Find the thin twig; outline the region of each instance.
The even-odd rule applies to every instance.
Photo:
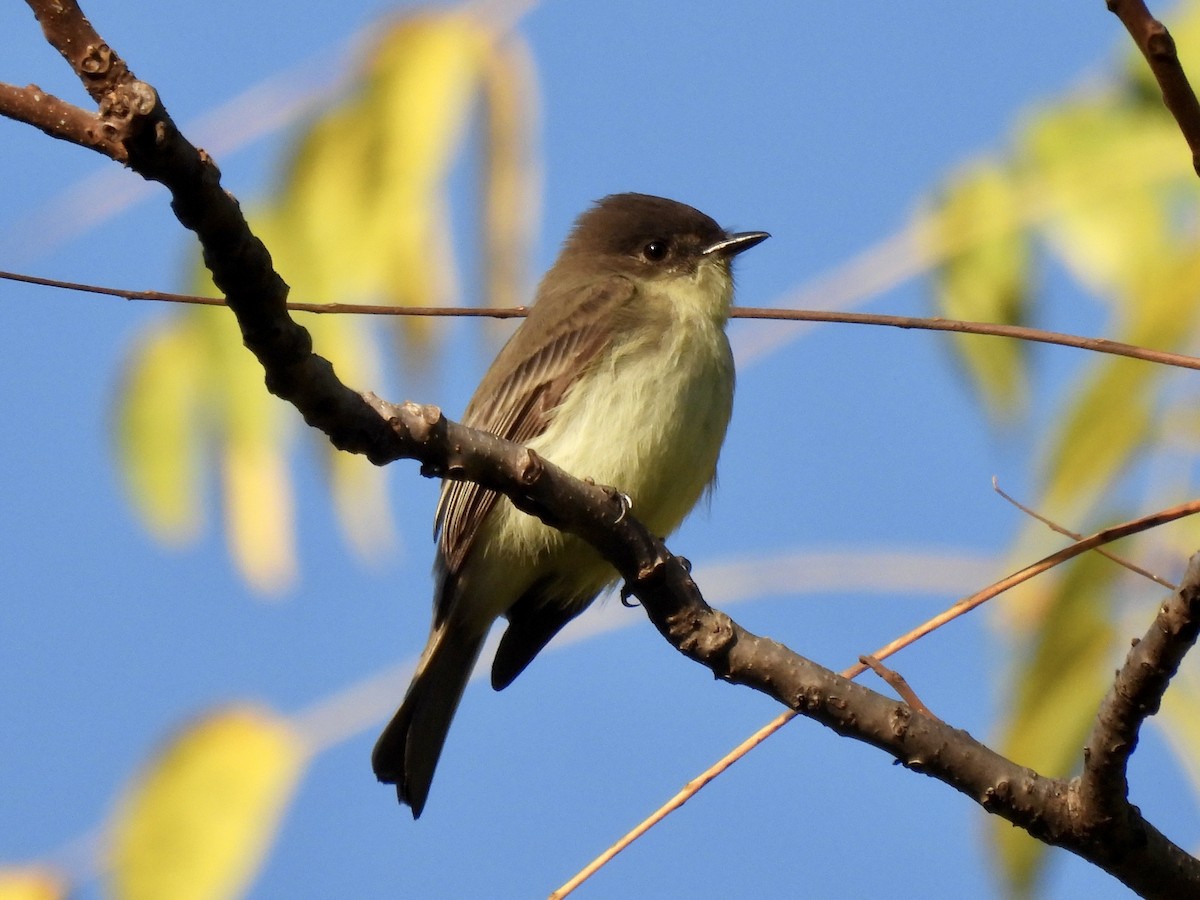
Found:
[[[877,659],[868,655],[859,656],[859,662],[867,666],[897,692],[897,693],[914,711],[927,716],[934,716],[929,709],[919,698],[903,676],[898,672],[885,666]]]
[[[918,317],[819,310],[799,310],[757,307],[735,307],[731,312],[732,318],[766,320],[802,321],[867,325],[1004,337],[1076,348],[1194,370],[1200,370],[1200,358],[1137,346],[1102,338],[1091,338],[1021,326],[946,319],[938,317]],[[491,308],[469,307],[412,307],[339,303],[308,303],[287,301],[287,310],[324,314],[354,314],[359,315],[517,318],[527,314],[527,307]],[[92,285],[0,271],[0,279],[110,296],[136,301],[150,301],[215,306],[227,306],[226,299],[155,291],[140,291]]]
[[[330,303],[312,303],[287,301],[287,310],[323,314],[343,314],[397,316],[518,318],[527,315],[527,307],[492,308],[432,307]],[[179,304],[223,307],[228,305],[225,298],[152,291],[142,291],[107,287],[52,279],[12,272],[0,271],[0,279],[67,290],[117,297],[132,301],[166,302]]]
[[[1200,359],[1191,356],[1144,348],[1103,338],[1090,338],[1016,325],[962,321],[936,317],[928,318],[835,311],[791,310],[764,308],[740,307],[734,310],[733,317],[871,325],[1004,337],[1077,348],[1191,369],[1200,369]]]
[[[1057,551],[974,594],[959,601],[944,612],[871,655],[882,660],[966,612],[974,609],[998,595],[1068,560],[1108,543],[1200,512],[1200,500],[1192,500],[1103,530]],[[860,664],[851,669],[856,675],[865,670]]]
[[[1004,499],[1021,511],[1058,533],[1077,541],[1083,540],[1083,536],[1060,525],[1034,510],[1022,504],[999,487],[997,478],[993,477],[992,482],[993,490]],[[1095,552],[1122,566],[1135,573],[1171,590],[1176,590],[1177,586],[1171,582],[1107,550],[1100,548],[1096,548]]]
[[[684,804],[729,767],[748,753],[798,715],[795,711],[786,710],[770,722],[748,737],[699,775],[692,779],[676,794],[557,889],[549,895],[548,900],[561,900],[573,892],[582,884],[627,847]]]

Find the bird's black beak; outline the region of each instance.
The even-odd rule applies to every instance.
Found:
[[[705,256],[716,254],[729,259],[758,244],[770,237],[769,233],[763,232],[742,232],[728,235],[722,239],[706,247],[701,251],[701,255]]]

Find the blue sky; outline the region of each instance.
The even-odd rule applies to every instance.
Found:
[[[8,284],[0,286],[0,415],[7,424],[0,439],[0,860],[50,857],[101,822],[132,769],[188,717],[225,702],[250,698],[289,715],[416,656],[428,630],[433,485],[405,463],[392,466],[390,489],[403,544],[384,565],[364,569],[338,538],[313,454],[299,452],[301,582],[279,602],[262,602],[239,581],[214,527],[195,546],[166,551],[135,521],[114,467],[110,414],[127,341],[167,309]],[[898,4],[647,2],[572,3],[544,0],[520,19],[538,70],[545,204],[532,267],[544,271],[574,216],[596,197],[629,189],[688,201],[733,228],[770,230],[774,238],[738,261],[739,301],[763,306],[898,229],[939,175],[969,156],[1000,147],[1023,111],[1103,73],[1128,40],[1102,3]],[[417,824],[371,776],[368,755],[378,727],[363,727],[314,759],[251,896],[541,897],[778,710],[765,698],[720,684],[666,647],[641,614],[608,600],[601,611],[623,627],[542,657],[505,693],[473,685],[460,709],[425,815]],[[843,553],[949,556],[966,564],[936,590],[874,590],[854,567],[833,584],[800,565],[789,581],[729,607],[738,621],[838,670],[982,584],[1001,561],[1020,520],[991,493],[991,476],[1019,495],[1030,487],[1036,428],[1001,433],[986,422],[938,336],[840,325],[815,329],[743,367],[716,497],[669,542],[703,573],[731,563],[766,571],[783,555]],[[946,787],[893,766],[889,758],[800,720],[760,748],[593,880],[577,896],[987,896],[991,889],[982,812]],[[95,25],[185,125],[250,86],[290,69],[319,84],[306,60],[326,61],[390,6],[353,0],[250,4],[222,1],[87,7]],[[0,120],[0,268],[132,288],[181,289],[190,240],[172,220],[162,189],[100,226],[68,241],[49,242],[40,222],[62,190],[115,164]],[[900,656],[896,664],[938,715],[984,739],[993,732],[1004,652],[987,615],[975,615]],[[1133,800],[1186,847],[1198,839],[1192,794],[1152,732],[1137,755]],[[83,97],[21,4],[0,8],[1,80]],[[380,386],[392,399],[419,398],[459,414],[484,367],[474,322],[450,326],[443,360],[419,381]],[[219,160],[227,187],[246,202],[269,191],[288,136],[277,131]],[[1047,898],[1128,896],[1119,884],[1060,853],[1045,885]],[[1094,334],[1104,326],[1097,308],[1052,276],[1041,321],[1060,329]],[[1056,396],[1081,360],[1073,351],[1041,348],[1036,353],[1039,395]],[[922,283],[892,289],[870,308],[919,315],[929,308]],[[459,200],[460,256],[471,266],[466,200]],[[749,340],[751,325],[733,324],[734,342]],[[714,604],[734,593],[715,577]]]

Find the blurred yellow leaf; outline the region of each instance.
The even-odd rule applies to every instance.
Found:
[[[136,506],[159,536],[175,542],[193,538],[201,522],[198,461],[203,420],[203,360],[190,317],[176,317],[166,322],[156,322],[138,338],[128,358],[116,419],[117,456]]]
[[[261,367],[243,347],[233,318],[226,310],[191,307],[164,323],[155,323],[139,340],[129,364],[116,418],[119,457],[132,494],[151,527],[162,537],[178,540],[193,538],[204,516],[200,492],[209,444],[204,438],[215,431],[220,457],[225,516],[230,547],[243,574],[257,589],[276,592],[289,584],[295,571],[291,492],[285,459],[286,405],[266,392]]]
[[[0,900],[64,900],[69,895],[66,880],[50,870],[32,867],[10,867],[0,868]]]
[[[190,310],[203,337],[213,424],[217,432],[223,504],[228,543],[241,572],[254,587],[265,592],[277,592],[289,586],[295,576],[294,511],[286,457],[290,423],[295,411],[266,391],[262,369],[253,356],[243,348],[234,319],[226,310],[206,308]]]
[[[263,709],[236,706],[204,717],[177,735],[135,780],[115,812],[112,822],[111,882],[114,895],[122,900],[213,900],[239,896],[253,878],[272,839],[305,760],[305,749],[286,721]]]
[[[1147,274],[1160,265],[1166,252],[1169,217],[1164,198],[1153,189],[1170,177],[1181,178],[1187,174],[1186,162],[1176,152],[1180,138],[1176,128],[1160,113],[1104,97],[1070,102],[1040,112],[1026,128],[1017,149],[1018,163],[1044,209],[1046,232],[1057,254],[1079,281],[1105,299],[1133,290]]]
[[[484,90],[487,137],[485,163],[486,218],[483,224],[487,279],[487,304],[497,307],[525,305],[531,293],[526,270],[535,226],[539,179],[530,148],[536,130],[530,98],[535,95],[533,65],[525,42],[512,37],[497,43],[485,60]]]
[[[363,456],[337,451],[322,434],[311,432],[312,437],[325,459],[330,489],[339,523],[350,544],[364,560],[379,560],[396,546],[397,538],[387,494],[387,468],[374,466]],[[384,375],[375,340],[360,319],[351,316],[307,315],[299,314],[299,318],[312,334],[315,343],[333,364],[338,375],[346,384],[364,387],[381,384]]]
[[[386,182],[431,190],[443,179],[448,163],[460,143],[484,61],[494,39],[491,29],[470,14],[437,12],[402,18],[386,36],[370,59],[367,79],[371,90],[378,91],[384,132],[390,140],[377,161]],[[381,199],[380,209],[389,205]]]
[[[494,37],[480,21],[462,13],[424,13],[401,19],[383,32],[370,56],[355,97],[315,124],[297,149],[280,204],[281,226],[301,236],[299,245],[311,252],[306,297],[349,299],[368,297],[400,305],[442,305],[449,301],[454,281],[444,183],[462,142]]]
[[[1028,240],[1021,228],[1021,188],[998,163],[980,160],[951,177],[921,233],[932,245],[929,249],[934,258],[945,260],[934,272],[935,304],[940,314],[950,318],[1011,324],[1024,321],[1030,262]],[[955,335],[953,344],[980,392],[985,396],[990,408],[1006,415],[1015,412],[1024,401],[1025,389],[1023,343],[980,336]]]
[[[327,454],[329,480],[337,517],[349,542],[363,560],[375,562],[381,561],[396,548],[398,540],[386,492],[386,472],[372,465],[365,457],[339,452],[331,448]]]
[[[278,195],[250,219],[255,231],[270,248],[276,266],[300,300],[435,305],[451,303],[456,293],[447,182],[478,109],[488,114],[481,147],[487,268],[483,276],[493,302],[516,303],[523,299],[524,266],[536,207],[536,175],[532,162],[532,70],[524,43],[514,34],[501,34],[482,18],[457,10],[420,12],[384,22],[352,88],[342,100],[311,122],[297,142]],[[290,449],[298,418],[265,391],[261,369],[244,347],[227,310],[188,310],[170,327],[172,344],[153,345],[155,369],[135,357],[129,368],[140,376],[122,396],[119,432],[127,478],[140,510],[156,533],[193,537],[202,519],[198,486],[218,460],[228,541],[242,574],[259,589],[276,590],[287,585],[295,571]],[[389,549],[395,539],[382,474],[364,461],[335,452],[318,436],[339,523],[356,551],[369,558]],[[360,389],[381,389],[385,375],[373,332],[380,324],[347,317],[319,316],[307,320],[316,351],[330,359],[345,382]],[[428,321],[387,323],[407,338],[403,363],[421,362],[433,327]],[[213,291],[197,261],[196,294]]]
[[[1045,468],[1045,481],[1039,509],[1046,514],[1072,524],[1086,521],[1095,504],[1105,499],[1115,481],[1145,444],[1151,432],[1153,398],[1148,389],[1161,374],[1156,368],[1139,361],[1107,357],[1089,372],[1064,415],[1064,420],[1052,433],[1052,443]]]
[[[1161,434],[1164,411],[1158,389],[1173,371],[1167,367],[1116,357],[1105,357],[1095,362],[1071,395],[1071,402],[1057,428],[1050,429],[1041,507],[1045,513],[1076,523],[1091,521],[1092,513],[1111,493],[1125,471],[1156,443],[1153,439]],[[1195,298],[1200,290],[1195,273],[1200,270],[1200,253],[1161,247],[1156,266],[1138,277],[1139,284],[1129,290],[1125,330],[1116,337],[1130,343],[1166,350],[1179,350],[1194,331],[1200,307]]]
[[[223,482],[229,544],[242,572],[253,586],[264,592],[276,593],[289,585],[295,576],[295,557],[293,543],[293,504],[286,463],[281,454],[279,444],[269,436],[256,431],[243,434],[230,434],[224,449]]]

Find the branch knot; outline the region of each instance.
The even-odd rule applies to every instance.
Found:
[[[719,660],[727,659],[736,642],[734,625],[730,617],[721,611],[707,607],[699,616],[696,609],[689,608],[667,618],[669,631],[682,634],[676,645],[681,652],[690,657],[702,659],[716,672]]]
[[[137,119],[149,116],[159,108],[158,94],[152,86],[142,81],[134,80],[120,84],[107,93],[99,105],[99,112],[102,118],[113,123],[116,127],[129,128]]]
[[[89,44],[78,63],[79,72],[91,76],[104,76],[111,70],[115,55],[112,50],[107,44]]]

